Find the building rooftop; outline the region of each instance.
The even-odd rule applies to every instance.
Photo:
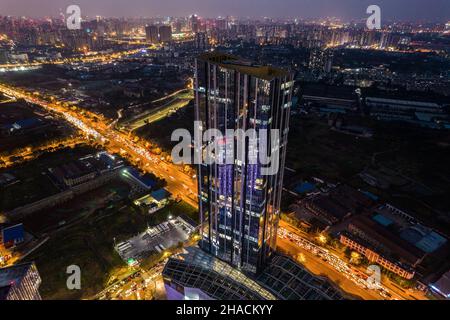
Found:
[[[295,192],[301,194],[310,192],[316,189],[316,185],[313,183],[308,182],[305,182],[297,184],[295,188],[294,189]]]
[[[14,285],[19,284],[22,280],[22,279],[33,265],[33,263],[23,263],[25,264],[20,264],[4,268],[0,268],[0,295],[1,297],[1,292],[6,293],[8,292],[10,287]]]
[[[395,100],[412,102],[419,103],[424,103],[433,106],[434,104],[445,105],[450,105],[450,101],[449,97],[444,96],[437,93],[431,95],[425,92],[416,91],[408,90],[398,90],[390,91],[379,89],[375,87],[370,87],[368,88],[362,88],[363,96],[374,99],[390,99]]]
[[[170,193],[166,190],[163,188],[156,190],[152,192],[151,193],[151,197],[155,200],[159,202],[169,197],[170,195]]]
[[[397,256],[400,260],[412,265],[414,265],[421,260],[425,253],[416,247],[400,237],[391,225],[386,225],[377,221],[380,219],[374,219],[366,215],[360,215],[355,217],[351,220],[350,225],[359,229],[367,236],[383,246],[383,254],[390,256]]]
[[[186,288],[196,288],[200,290],[210,298],[221,300],[237,299],[242,300],[274,300],[278,299],[285,300],[343,300],[351,297],[345,297],[343,293],[324,277],[319,277],[310,273],[303,267],[288,257],[280,255],[274,255],[267,266],[257,278],[251,278],[228,264],[196,247],[187,247],[187,253],[169,259],[163,272],[164,278],[168,281]]]
[[[188,288],[198,288],[213,299],[222,300],[276,300],[275,296],[260,285],[237,269],[196,247],[187,247],[186,253],[170,258],[165,267],[163,272],[163,276],[166,280]]]
[[[357,96],[355,92],[355,88],[347,86],[339,86],[329,85],[317,83],[306,83],[301,86],[301,91],[304,96],[310,96],[328,98],[332,98],[340,100],[346,100],[350,102],[356,102]]]
[[[40,119],[38,118],[28,118],[26,119],[19,120],[11,124],[8,124],[3,126],[4,130],[7,130],[11,132],[19,130],[24,130],[33,128],[43,124],[45,123]]]
[[[443,275],[438,281],[431,285],[432,289],[433,289],[447,298],[450,298],[450,271],[449,271]]]
[[[199,56],[198,59],[212,63],[220,66],[225,68],[234,70],[257,77],[258,78],[270,81],[271,80],[277,77],[285,77],[291,75],[288,71],[270,66],[264,66],[256,64],[243,60],[238,57],[229,54],[217,52],[208,52],[210,53],[205,53]]]
[[[94,172],[94,168],[90,167],[85,163],[78,160],[76,161],[72,161],[68,163],[65,163],[57,167],[49,169],[52,174],[61,182],[63,182],[63,179],[68,179],[77,178],[93,172]]]
[[[150,189],[156,185],[156,181],[154,180],[149,176],[145,174],[142,174],[137,170],[131,167],[127,167],[122,170],[122,175],[126,177],[130,178],[136,181],[140,184],[146,189]]]
[[[265,285],[266,288],[268,289],[280,299],[285,300],[344,300],[345,298],[342,292],[336,288],[325,278],[316,276],[307,271],[304,267],[295,262],[290,258],[280,255],[275,255],[271,260],[269,264],[264,270],[257,280]]]

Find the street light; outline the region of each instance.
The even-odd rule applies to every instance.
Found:
[[[318,236],[318,240],[322,243],[325,244],[327,241],[327,239],[325,235],[321,234]]]
[[[356,259],[358,259],[360,257],[359,253],[358,253],[354,251],[352,251],[351,254],[351,258]]]

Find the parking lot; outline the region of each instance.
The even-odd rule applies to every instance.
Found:
[[[175,219],[172,219],[153,227],[149,227],[146,231],[128,240],[115,245],[116,250],[124,261],[131,265],[136,265],[141,260],[156,252],[160,253],[167,249],[177,245],[180,242],[186,241],[193,230],[184,220],[179,218]]]

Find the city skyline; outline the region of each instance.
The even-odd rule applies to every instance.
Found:
[[[64,12],[69,5],[75,4],[80,6],[83,16],[94,17],[98,15],[108,17],[130,17],[187,16],[195,14],[205,17],[230,16],[257,18],[267,17],[274,18],[291,18],[310,19],[328,17],[336,17],[346,21],[355,21],[367,19],[366,8],[370,5],[375,4],[381,7],[383,19],[401,21],[440,22],[448,21],[448,12],[450,12],[450,3],[445,0],[433,0],[426,2],[415,0],[410,1],[402,0],[391,1],[383,0],[374,1],[366,0],[347,0],[343,1],[325,0],[314,1],[310,0],[280,0],[278,6],[273,6],[270,0],[248,0],[244,3],[236,0],[230,0],[225,3],[217,1],[197,0],[182,1],[178,0],[171,0],[164,3],[158,0],[133,0],[125,3],[117,0],[104,2],[103,0],[93,2],[85,0],[80,0],[76,2],[68,0],[47,0],[41,1],[39,7],[28,6],[28,0],[0,0],[0,15],[35,17],[55,17]]]
[[[230,306],[223,314],[259,314],[275,300],[450,300],[450,26],[448,0],[379,0],[298,0],[260,1],[176,0],[163,1],[49,0],[33,3],[29,0],[0,0],[0,300],[182,300],[185,307],[176,314],[215,314],[209,306],[192,307],[184,300],[264,300],[259,309]]]

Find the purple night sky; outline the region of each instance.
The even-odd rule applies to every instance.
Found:
[[[71,4],[76,4],[81,7],[83,15],[92,16],[99,15],[109,17],[133,17],[178,16],[186,16],[193,13],[206,17],[211,17],[231,15],[242,17],[260,17],[264,16],[277,17],[288,17],[311,18],[334,16],[348,20],[355,19],[362,19],[366,17],[365,11],[368,5],[375,4],[381,6],[383,19],[404,20],[410,20],[443,21],[450,20],[450,0],[130,0],[129,0],[0,0],[0,15],[28,16],[32,17],[55,16]]]

